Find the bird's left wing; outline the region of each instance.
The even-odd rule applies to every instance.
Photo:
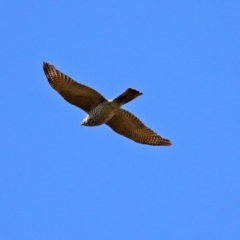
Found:
[[[45,62],[43,64],[43,69],[46,76],[50,84],[65,100],[74,105],[82,109],[87,113],[95,107],[102,102],[106,101],[106,99],[99,93],[95,90],[89,87],[79,83],[75,81],[68,76],[64,74],[58,70],[52,65]]]

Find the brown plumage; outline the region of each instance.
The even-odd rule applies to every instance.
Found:
[[[164,146],[170,146],[171,144],[170,140],[163,138],[146,126],[135,116],[129,112],[121,108],[121,106],[143,94],[135,89],[129,88],[115,99],[107,101],[99,92],[89,87],[75,81],[55,68],[54,66],[47,63],[43,63],[43,69],[50,85],[68,102],[82,109],[87,113],[87,117],[83,121],[82,125],[91,126],[97,126],[105,123],[116,132],[139,143],[151,145]]]
[[[82,109],[87,113],[102,102],[107,101],[102,95],[93,89],[89,87],[79,83],[75,81],[66,75],[57,70],[54,66],[47,63],[43,63],[43,69],[46,76],[50,84],[65,100],[74,105]]]
[[[119,109],[119,110],[116,115],[113,116],[106,124],[111,127],[114,131],[135,141],[139,143],[153,145],[159,145],[170,146],[171,144],[170,140],[161,137],[152,130],[144,125],[138,118],[131,113],[123,109]]]

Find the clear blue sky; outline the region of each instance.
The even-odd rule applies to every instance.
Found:
[[[240,46],[240,1],[126,1],[24,1],[4,1],[0,2],[0,67],[1,71],[0,164],[0,239],[7,240],[97,239],[110,240],[136,239],[165,240],[240,240],[240,234]],[[164,137],[171,139],[173,147],[155,147],[138,144],[113,132],[108,126],[102,126],[93,128],[81,127],[80,123],[85,116],[83,111],[67,103],[50,87],[42,70],[42,61],[47,61],[76,80],[96,89],[110,100],[130,86],[144,92],[142,96],[127,104],[125,108],[135,114],[148,126]]]

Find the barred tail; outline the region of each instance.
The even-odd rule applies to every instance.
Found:
[[[113,101],[121,105],[125,104],[131,101],[137,97],[143,94],[135,89],[129,88],[128,89],[116,98]]]

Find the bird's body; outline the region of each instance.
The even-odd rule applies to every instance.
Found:
[[[81,125],[90,126],[96,126],[101,125],[109,121],[118,111],[122,105],[127,103],[128,102],[141,95],[143,94],[135,89],[129,88],[128,89],[116,98],[112,100],[105,101],[101,103],[91,110],[88,113],[87,117],[83,120],[83,124]]]
[[[83,121],[82,125],[89,126],[97,126],[101,125],[105,123],[113,117],[119,109],[120,107],[119,105],[112,101],[106,101],[101,103],[89,112],[86,117]]]
[[[89,126],[96,126],[106,124],[111,127],[114,131],[139,143],[158,146],[162,145],[166,146],[170,146],[171,144],[170,140],[163,138],[147,127],[136,117],[129,112],[121,108],[121,106],[131,101],[142,94],[142,93],[135,89],[129,88],[115,99],[107,101],[102,95],[92,88],[76,82],[66,75],[62,73],[53,66],[47,63],[43,63],[43,68],[46,76],[51,86],[68,102],[84,110],[87,114],[86,118],[83,120],[82,125]]]

